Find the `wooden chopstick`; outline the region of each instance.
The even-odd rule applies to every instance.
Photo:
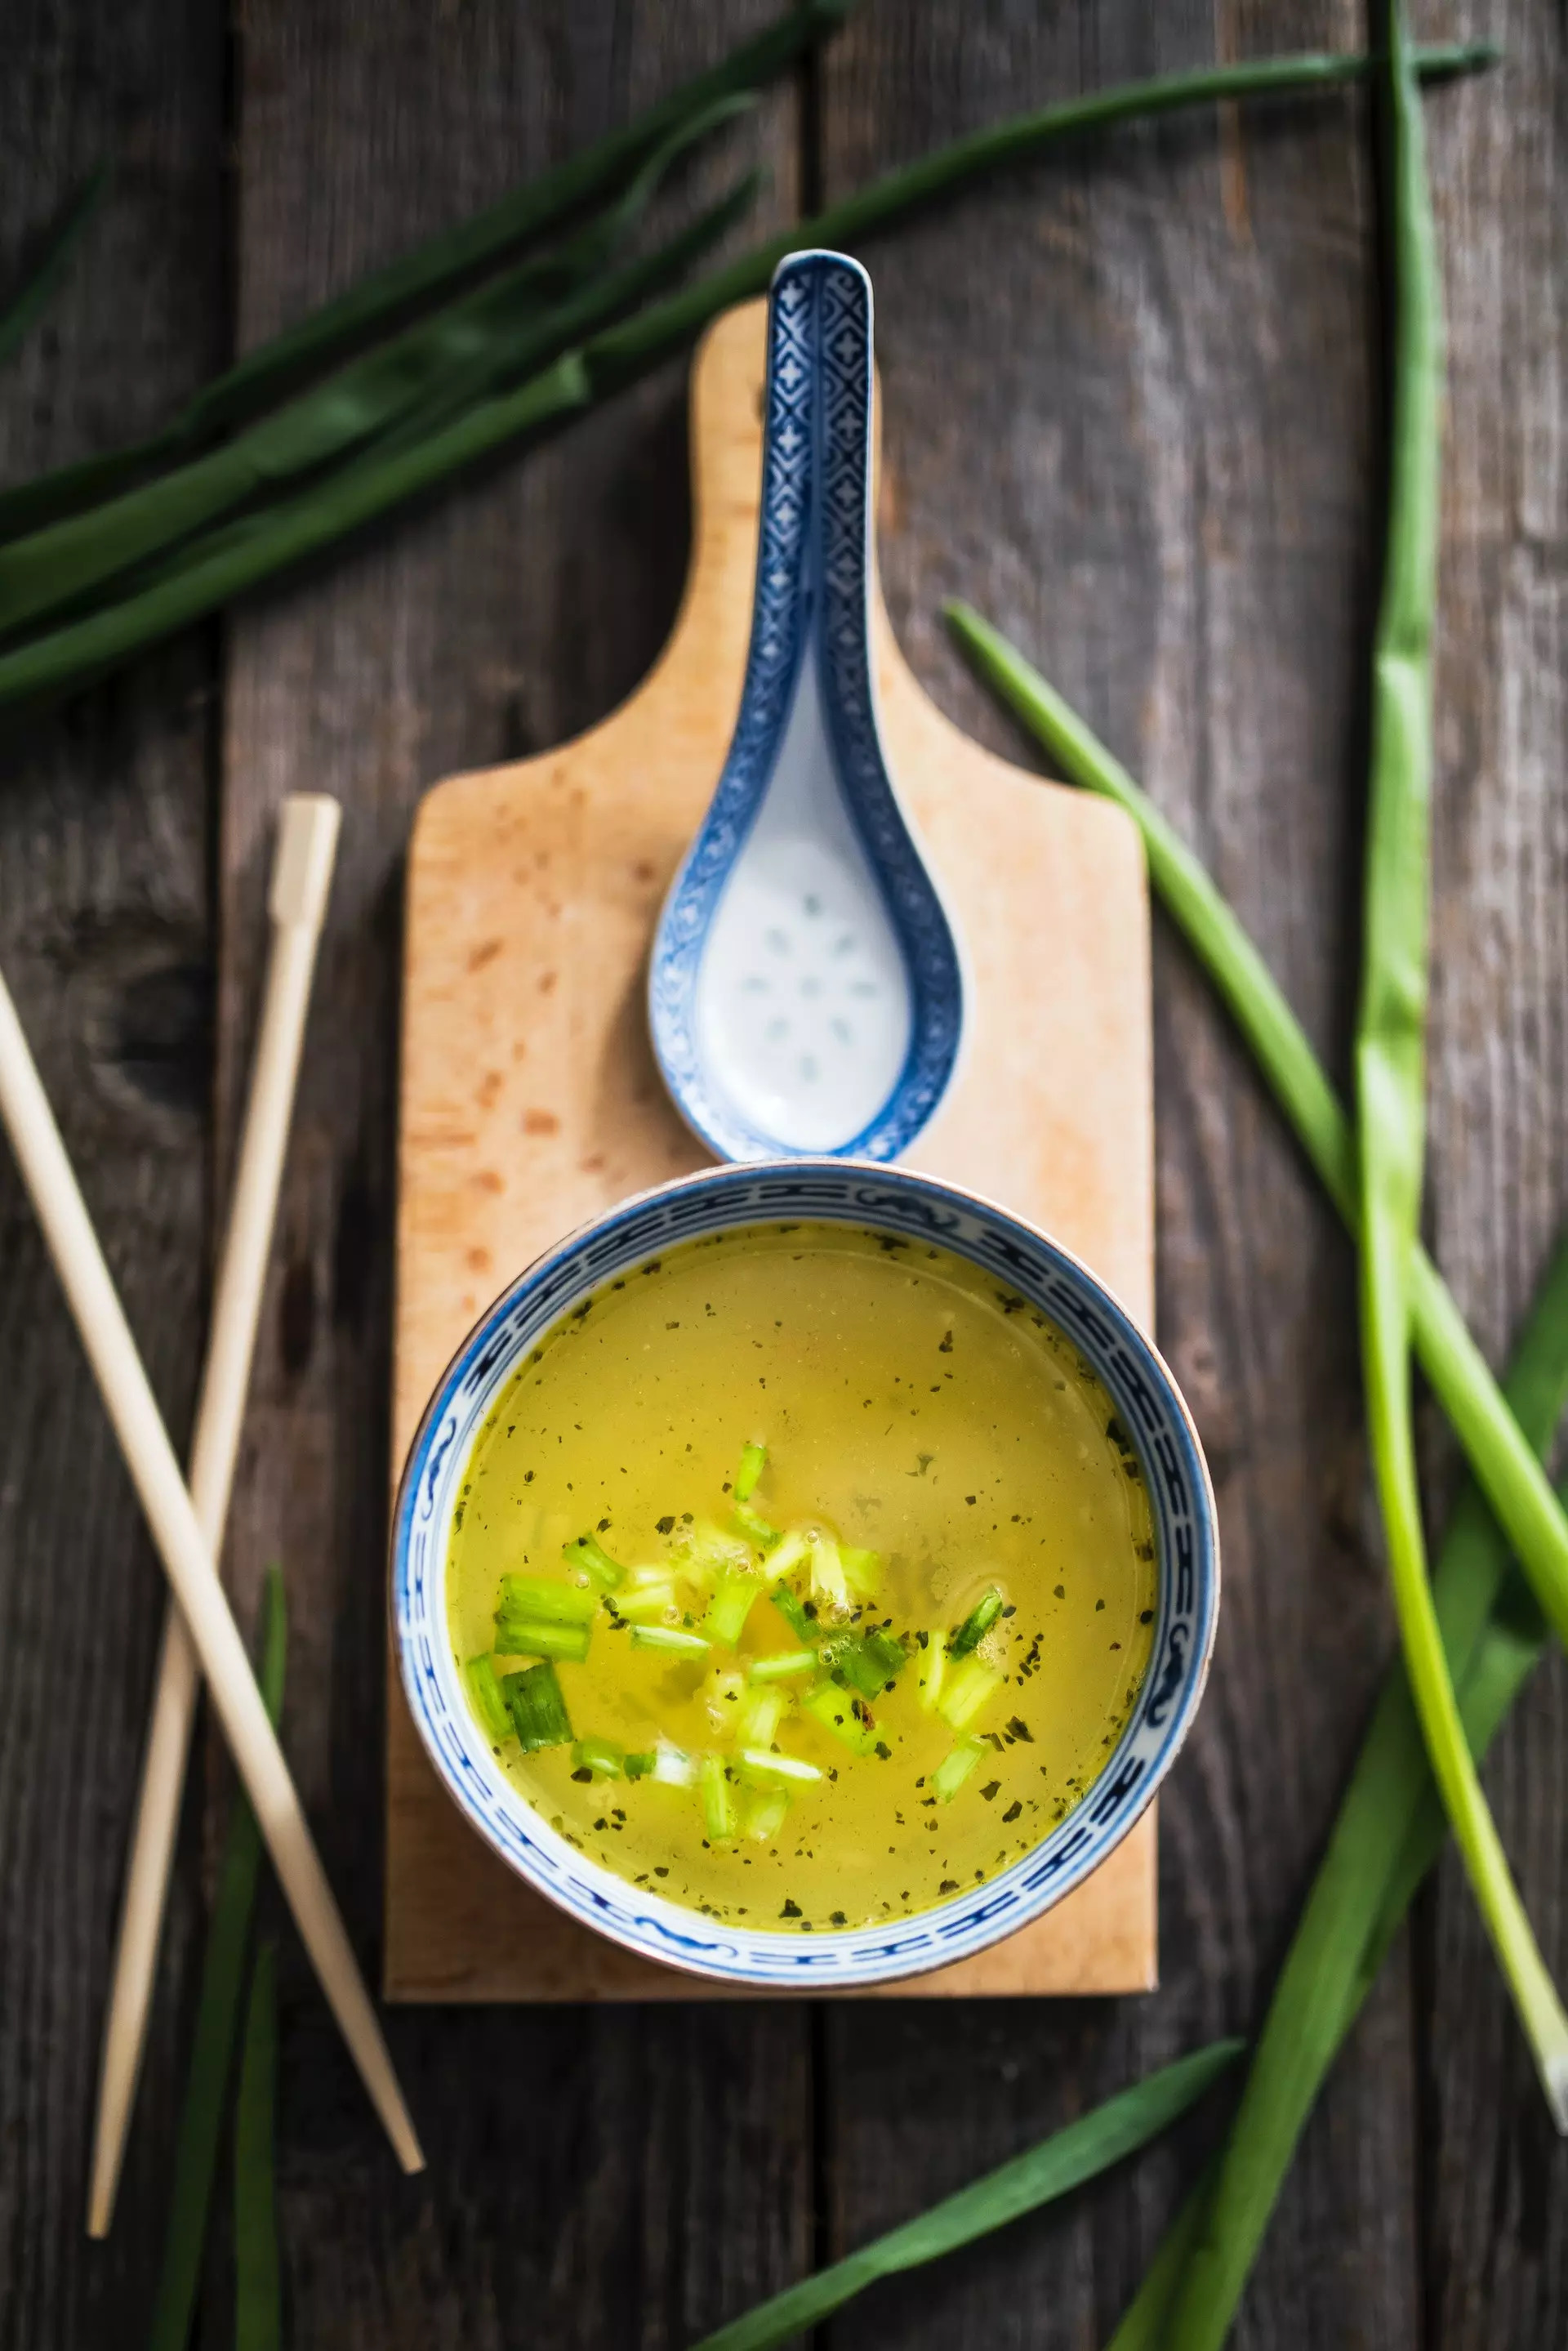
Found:
[[[327,795],[287,797],[280,811],[269,893],[272,935],[264,1001],[227,1230],[218,1275],[191,1460],[190,1497],[208,1550],[215,1561],[221,1552],[295,1095],[309,997],[339,831],[341,809]],[[103,2042],[87,2225],[89,2237],[103,2238],[110,2223],[141,2059],[182,1802],[199,1679],[198,1659],[172,1598],[166,1609],[161,1649],[128,1867]]]
[[[154,1539],[200,1660],[224,1734],[307,1952],[403,2168],[421,2169],[424,2161],[378,2021],[196,1515],[5,981],[0,976],[0,1113]]]

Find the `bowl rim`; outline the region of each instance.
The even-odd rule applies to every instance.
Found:
[[[972,1958],[1044,1915],[1105,1862],[1140,1819],[1182,1749],[1205,1690],[1217,1634],[1220,1590],[1220,1537],[1211,1483],[1193,1416],[1167,1363],[1106,1282],[1043,1228],[971,1187],[917,1169],[827,1155],[767,1162],[722,1163],[640,1189],[578,1225],[537,1254],[477,1316],[435,1383],[400,1471],[389,1532],[388,1612],[403,1695],[427,1757],[457,1812],[520,1878],[570,1917],[645,1959],[701,1979],[778,1991],[857,1991]],[[462,1460],[516,1366],[578,1306],[626,1268],[711,1232],[798,1219],[879,1227],[876,1197],[859,1198],[837,1212],[812,1188],[825,1181],[841,1203],[846,1185],[888,1189],[1011,1231],[1002,1257],[1017,1248],[1092,1294],[1080,1314],[1108,1323],[1116,1345],[1130,1358],[1134,1395],[1152,1371],[1191,1473],[1191,1646],[1159,1667],[1172,1625],[1173,1562],[1164,1475],[1175,1491],[1176,1464],[1150,1458],[1150,1440],[1129,1413],[1130,1432],[1154,1509],[1159,1585],[1152,1651],[1127,1725],[1078,1802],[1015,1862],[978,1887],[888,1922],[805,1934],[735,1925],[637,1886],[566,1843],[503,1771],[457,1687],[444,1612],[450,1503],[441,1524],[431,1658],[417,1660],[403,1619],[411,1521],[439,1426],[471,1374],[490,1383],[462,1439]],[[747,1214],[649,1235],[627,1259],[585,1268],[525,1336],[498,1346],[513,1311],[584,1250],[682,1196],[718,1196],[735,1189],[771,1191]],[[1119,1405],[1096,1344],[1050,1305],[1033,1300],[1085,1353]],[[1152,1721],[1154,1756],[1136,1765],[1127,1753],[1156,1702],[1165,1702],[1168,1721]],[[475,1782],[512,1817],[516,1841],[504,1839],[477,1799]],[[952,1229],[931,1223],[929,1238],[994,1273]],[[462,1769],[442,1747],[428,1710],[434,1683],[442,1723],[455,1732]],[[433,1655],[444,1657],[451,1691],[441,1687]],[[431,1503],[450,1444],[431,1472]]]

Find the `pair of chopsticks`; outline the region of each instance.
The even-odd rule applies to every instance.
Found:
[[[198,1414],[190,1489],[181,1472],[3,977],[0,980],[0,1119],[4,1122],[171,1587],[106,2026],[88,2215],[89,2235],[108,2232],[142,2050],[200,1671],[204,1674],[231,1751],[304,1943],[400,2161],[412,2172],[423,2160],[383,2036],[216,1571],[261,1301],[312,977],[334,859],[340,810],[324,796],[294,795],[283,808],[268,903],[273,935],[265,1006]]]

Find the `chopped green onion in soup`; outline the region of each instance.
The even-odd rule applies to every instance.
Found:
[[[1047,1837],[1092,1786],[1131,1713],[1148,1662],[1157,1576],[1148,1497],[1109,1397],[1063,1332],[979,1270],[938,1247],[835,1226],[780,1223],[685,1244],[597,1294],[514,1375],[474,1444],[447,1574],[452,1641],[469,1705],[502,1767],[557,1834],[649,1896],[771,1931],[836,1931],[919,1912],[994,1877]]]

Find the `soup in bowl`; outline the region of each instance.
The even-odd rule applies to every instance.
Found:
[[[1110,1293],[1055,1243],[980,1197],[916,1174],[827,1161],[715,1169],[629,1201],[537,1262],[482,1318],[442,1379],[410,1453],[393,1520],[392,1601],[403,1682],[418,1729],[459,1808],[518,1872],[572,1914],[646,1956],[732,1982],[866,1985],[967,1957],[1042,1913],[1105,1858],[1139,1815],[1175,1754],[1199,1701],[1214,1635],[1219,1578],[1211,1497],[1196,1435],[1166,1367]]]

